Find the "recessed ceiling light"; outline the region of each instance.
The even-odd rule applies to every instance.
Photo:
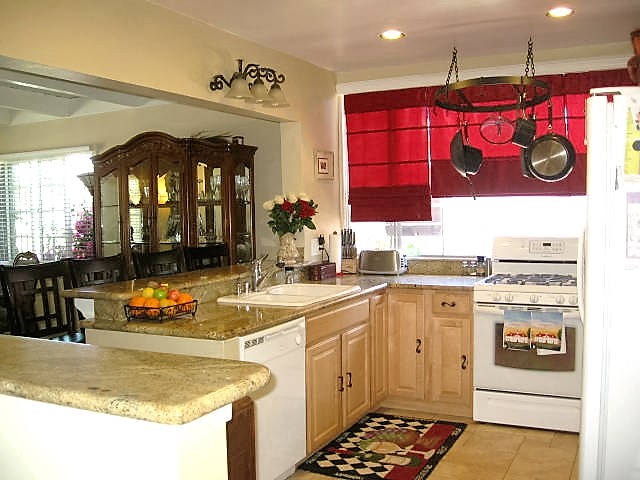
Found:
[[[383,32],[379,34],[379,38],[386,40],[397,40],[405,37],[407,35],[403,32],[398,30],[392,29]]]
[[[546,15],[553,18],[558,18],[565,17],[570,15],[575,12],[572,8],[563,6],[558,6],[560,7],[556,7],[549,10]]]

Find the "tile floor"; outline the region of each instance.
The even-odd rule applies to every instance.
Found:
[[[468,425],[462,435],[429,476],[429,480],[578,480],[577,456],[578,450],[578,435],[570,433],[477,423],[465,418],[439,416],[381,408],[380,412],[464,422]],[[329,477],[298,470],[288,480],[325,480]]]

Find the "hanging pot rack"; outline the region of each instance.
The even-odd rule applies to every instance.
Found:
[[[459,112],[500,112],[504,111],[531,108],[548,100],[551,94],[551,86],[546,82],[535,78],[535,67],[533,59],[533,43],[530,37],[529,42],[524,76],[507,76],[481,77],[460,81],[458,77],[457,48],[453,48],[451,62],[445,85],[436,92],[434,102],[438,107]],[[473,101],[473,89],[478,87],[499,87],[506,90],[513,89],[513,98],[506,98],[501,91],[501,97],[493,100],[482,97],[483,105]],[[451,77],[455,70],[455,82],[450,83]]]

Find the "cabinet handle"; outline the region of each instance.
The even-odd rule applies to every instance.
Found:
[[[352,383],[352,374],[351,372],[347,372],[347,387],[350,388],[353,386]]]
[[[441,304],[442,307],[450,307],[452,308],[456,306],[456,302],[454,301],[450,302],[442,301]]]
[[[421,339],[416,339],[416,353],[419,354],[421,353],[421,349],[422,341]]]
[[[338,375],[338,390],[339,392],[343,392],[344,390],[344,378],[341,374],[339,377]]]
[[[461,357],[462,361],[461,368],[464,370],[466,370],[467,366],[467,357],[466,355],[462,355]]]

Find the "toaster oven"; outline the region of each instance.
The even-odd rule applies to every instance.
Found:
[[[407,271],[407,262],[406,255],[402,255],[396,250],[365,250],[359,253],[358,266],[358,272],[364,274],[401,274]]]

